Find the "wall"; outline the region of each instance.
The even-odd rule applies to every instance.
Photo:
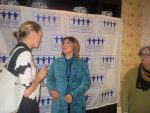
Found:
[[[123,22],[123,26],[122,41],[122,60],[121,66],[122,70],[121,71],[121,80],[122,80],[125,74],[130,68],[135,66],[139,64],[139,57],[137,56],[139,49],[141,46],[150,44],[150,29],[149,31],[150,25],[150,21],[149,16],[150,18],[150,12],[149,8],[150,4],[150,0],[122,0],[122,5],[121,18]],[[118,103],[118,109],[117,113],[121,113],[120,103],[119,105]]]
[[[122,58],[121,69],[122,67],[121,74],[121,80],[126,72],[127,72],[129,68],[136,66],[139,62],[139,58],[137,57],[138,51],[141,45],[141,33],[142,27],[141,29],[142,23],[141,25],[142,9],[141,0],[122,0],[122,16],[121,16],[123,23],[123,29],[122,38],[123,36],[122,45]]]
[[[149,8],[150,4],[150,0],[143,0],[142,3],[142,14],[143,12],[142,19],[142,46],[146,45],[150,45],[150,18],[149,20],[150,16],[150,12]]]

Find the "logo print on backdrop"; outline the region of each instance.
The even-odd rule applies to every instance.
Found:
[[[93,22],[92,18],[88,17],[70,17],[70,31],[73,32],[79,32],[86,33],[89,32],[87,33],[92,32]]]
[[[71,19],[73,23],[73,24],[78,25],[82,25],[85,26],[83,25],[87,26],[85,25],[89,26],[91,21],[89,18],[85,19],[86,18],[73,18]]]
[[[34,56],[34,59],[36,65],[38,65],[36,66],[40,68],[42,64],[43,67],[43,65],[50,66],[50,64],[53,62],[51,61],[57,57],[59,56],[52,56],[48,55],[50,56]],[[9,55],[1,55],[0,58],[0,62],[2,63],[6,63],[9,57]]]
[[[20,10],[12,9],[0,9],[0,27],[17,27],[20,23],[20,17],[21,13]]]
[[[86,101],[88,101],[90,97],[87,93],[86,95],[85,98],[86,96]]]
[[[100,67],[103,68],[107,68],[114,67],[116,62],[115,56],[111,55],[106,55],[108,56],[100,56]]]
[[[84,40],[86,40],[85,43],[86,41],[85,47],[86,45],[86,51],[103,51],[105,43],[106,42],[104,38],[102,37],[88,37]]]
[[[85,96],[86,100],[86,105],[90,105],[91,101],[91,97],[87,92]]]
[[[102,102],[107,103],[114,101],[116,97],[116,93],[115,89],[111,89],[104,91],[100,94],[100,98]]]
[[[51,61],[57,57],[59,56],[54,56],[48,55],[50,56],[47,55],[43,56],[45,55],[41,56],[34,56],[34,60],[36,65],[38,66],[36,67],[40,67],[39,68],[44,65],[49,66],[51,66],[49,65],[53,62]]]
[[[1,55],[0,58],[0,63],[4,63],[5,64],[7,62],[9,55]]]
[[[104,74],[93,74],[90,76],[91,80],[92,83],[91,88],[97,89],[98,88],[103,87],[104,83],[106,79],[106,75]]]
[[[41,106],[46,105],[50,105],[52,101],[52,99],[48,96],[42,96],[43,97],[40,97],[39,101],[40,105],[43,105]]]
[[[99,96],[99,95],[97,95],[98,92],[97,92],[97,90],[92,92],[88,92],[86,93],[85,98],[86,98],[86,105],[87,105],[87,108],[90,108],[93,107],[93,104],[96,105],[94,104],[95,103],[95,98],[97,98],[97,96]],[[98,97],[99,98],[99,97]],[[93,103],[94,102],[94,103]]]
[[[33,15],[33,19],[41,25],[43,29],[54,31],[58,31],[60,28],[60,16],[58,15],[50,14],[46,14],[40,13],[40,14],[36,12],[34,12]]]
[[[57,51],[61,51],[62,49],[62,43],[64,36],[62,35],[55,35],[57,36],[53,36],[52,39],[52,50]]]
[[[115,28],[117,23],[113,21],[104,20],[103,22],[103,26],[109,28]]]
[[[90,71],[91,69],[91,56],[89,55],[90,56],[82,55],[79,57],[88,64],[89,68]]]
[[[117,26],[117,20],[110,19],[102,18],[101,22],[100,20],[101,26],[100,32],[113,33],[115,33]]]

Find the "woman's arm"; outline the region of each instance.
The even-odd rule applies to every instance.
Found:
[[[41,80],[45,78],[46,75],[48,70],[47,69],[46,67],[41,68],[41,69],[37,74],[35,67],[33,67],[34,64],[32,56],[30,52],[29,51],[25,51],[21,53],[16,60],[15,70],[17,71],[21,84],[23,84],[26,88],[24,95],[24,96],[28,97],[37,87],[41,81]],[[36,77],[35,75],[36,73]]]
[[[84,61],[83,65],[83,69],[82,80],[80,86],[78,88],[71,92],[71,94],[73,97],[74,98],[78,97],[77,96],[85,94],[86,92],[89,88],[91,84],[90,75],[88,66]]]
[[[38,72],[36,77],[35,78],[32,82],[32,85],[28,88],[25,90],[24,96],[27,97],[35,90],[43,79],[44,79],[46,75],[48,70],[47,71],[47,67],[42,67],[39,72]]]
[[[121,90],[121,94],[120,98],[121,102],[121,109],[122,113],[127,112],[128,113],[128,103],[129,99],[130,87],[131,87],[130,84],[131,86],[130,81],[130,76],[132,76],[130,73],[130,71],[126,73],[123,80],[121,86],[122,84]]]
[[[54,61],[55,63],[54,59],[53,61],[48,72],[47,81],[47,86],[50,94],[53,100],[56,100],[60,95],[57,91],[55,87],[55,83],[54,70]]]

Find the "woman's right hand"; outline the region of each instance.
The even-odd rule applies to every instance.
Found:
[[[52,100],[54,100],[55,101],[60,95],[57,91],[53,90],[50,90],[50,94],[52,98]]]

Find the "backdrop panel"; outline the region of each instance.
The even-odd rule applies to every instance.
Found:
[[[86,94],[87,104],[87,109],[92,109],[101,107],[107,105],[113,104],[118,102],[119,97],[120,75],[120,67],[121,43],[122,39],[121,35],[122,29],[122,24],[119,18],[108,17],[99,15],[85,14],[71,12],[65,11],[52,10],[32,8],[19,6],[2,6],[1,4],[0,9],[0,56],[0,62],[5,63],[7,60],[10,52],[17,42],[13,36],[12,37],[12,32],[15,31],[20,24],[28,20],[32,20],[38,22],[42,26],[43,32],[43,39],[41,44],[38,49],[33,49],[33,53],[35,62],[38,68],[44,65],[50,66],[53,59],[58,58],[61,54],[61,43],[64,36],[71,36],[75,37],[79,40],[81,47],[80,57],[88,63],[90,71],[90,76],[92,84],[90,88]],[[50,113],[51,109],[50,108],[52,101],[47,89],[46,84],[46,78],[41,85],[41,96],[39,104],[41,113]]]

